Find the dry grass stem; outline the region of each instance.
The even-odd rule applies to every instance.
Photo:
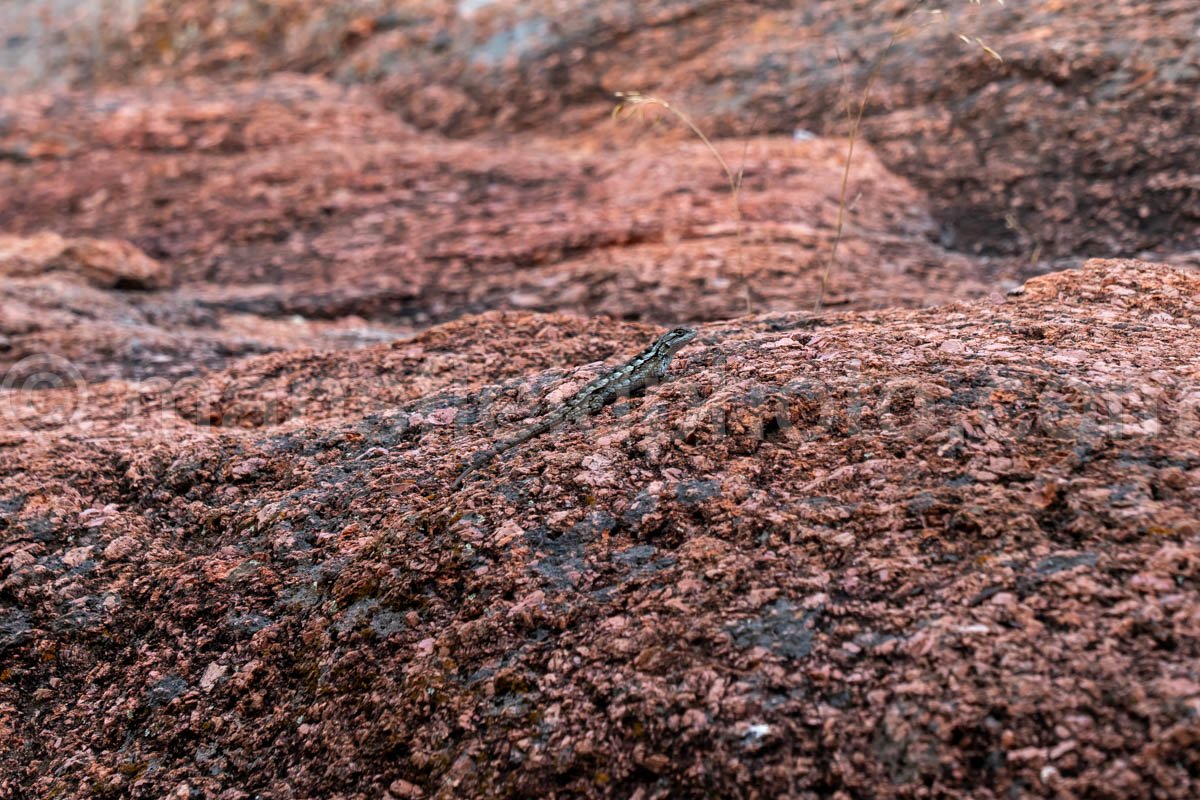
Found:
[[[671,114],[683,123],[704,145],[717,161],[724,173],[728,182],[735,223],[738,275],[743,291],[746,314],[754,313],[749,285],[745,271],[745,259],[743,243],[743,219],[740,204],[740,193],[749,141],[744,145],[741,165],[736,173],[731,168],[712,142],[696,124],[688,114],[664,99],[643,95],[637,92],[616,92],[619,102],[612,112],[613,118],[619,118],[622,112],[631,109],[639,111],[647,107],[658,107]]]
[[[844,230],[850,170],[855,147],[861,131],[862,122],[872,89],[888,56],[898,41],[923,27],[912,22],[918,12],[925,11],[928,16],[928,24],[940,24],[945,18],[942,9],[925,9],[925,0],[919,0],[902,18],[900,23],[891,34],[887,43],[871,64],[858,106],[851,119],[846,158],[841,181],[834,240],[822,274],[814,306],[814,312],[821,309],[837,259],[837,255]],[[1004,61],[999,53],[978,38],[956,31],[956,36],[968,44],[976,44],[988,55],[998,61]],[[982,0],[970,0],[975,5],[982,5]],[[847,116],[851,116],[851,108],[847,103]],[[1004,6],[1003,0],[994,0],[998,5]],[[838,60],[843,63],[839,52]]]

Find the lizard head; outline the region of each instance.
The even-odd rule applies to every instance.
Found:
[[[697,336],[697,330],[680,327],[676,328],[661,336],[654,345],[654,349],[658,352],[669,357],[674,355],[681,348]]]

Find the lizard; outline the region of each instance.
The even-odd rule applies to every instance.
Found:
[[[680,327],[663,334],[652,344],[628,362],[597,377],[556,408],[547,413],[531,426],[476,453],[467,464],[454,483],[454,489],[460,488],[471,473],[485,466],[502,453],[551,430],[562,424],[594,414],[605,406],[661,381],[674,355],[697,335],[697,330]]]

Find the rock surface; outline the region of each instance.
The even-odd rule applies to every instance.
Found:
[[[462,136],[500,130],[586,130],[609,113],[612,92],[635,90],[660,94],[698,115],[718,134],[844,132],[847,85],[856,97],[871,83],[866,132],[887,165],[928,191],[945,241],[964,251],[1073,259],[1115,253],[1196,251],[1200,245],[1200,105],[1194,102],[1200,86],[1200,8],[1191,0],[1089,3],[914,2],[899,0],[849,4],[835,0],[799,3],[695,0],[469,2],[367,2],[354,10],[305,1],[248,8],[228,0],[191,2],[182,18],[166,0],[150,0],[132,31],[116,29],[91,70],[103,75],[157,82],[165,77],[195,74],[248,77],[277,69],[300,70],[378,84],[390,105],[416,126]],[[264,29],[287,32],[264,42]]]
[[[0,275],[7,277],[29,277],[57,271],[79,276],[98,288],[133,290],[163,289],[170,280],[162,265],[126,242],[97,240],[84,238],[68,240],[51,232],[31,237],[0,236]]]
[[[649,327],[531,314],[487,314],[433,327],[410,340],[329,355],[301,352],[252,358],[172,395],[121,382],[43,391],[62,412],[53,426],[42,412],[22,416],[0,445],[4,678],[0,688],[5,788],[32,787],[36,794],[162,796],[181,783],[206,796],[316,796],[354,787],[354,796],[516,796],[555,788],[562,794],[827,794],[1007,796],[1011,793],[1191,797],[1198,787],[1200,592],[1200,377],[1194,332],[1200,317],[1200,279],[1169,267],[1095,260],[1083,270],[1035,278],[1012,300],[866,314],[768,314],[708,325],[676,361],[670,380],[645,396],[522,446],[454,493],[449,485],[464,456],[518,423],[525,410],[581,381],[652,334]]]
[[[962,4],[900,36],[877,72],[851,174],[836,261],[847,98],[906,19],[904,3],[531,2],[173,3],[146,0],[106,15],[17,13],[0,21],[0,79],[16,73],[32,88],[0,97],[0,798],[507,797],[1196,797],[1200,792],[1200,298],[1196,199],[1195,4]],[[515,448],[453,490],[464,461],[678,323],[699,329],[661,386]],[[742,184],[735,204],[718,160],[661,107],[612,119],[613,90],[655,91],[691,112]]]

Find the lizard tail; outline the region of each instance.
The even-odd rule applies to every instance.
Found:
[[[454,490],[460,489],[468,476],[475,471],[488,463],[495,454],[490,450],[484,450],[473,456],[456,479],[453,485]]]
[[[461,488],[466,478],[474,469],[472,465],[468,465],[457,477],[453,484],[453,489],[457,490]]]
[[[529,440],[559,425],[563,420],[564,416],[560,413],[552,415],[530,428],[516,435],[501,441],[486,449],[475,454],[454,483],[454,490],[460,488],[467,477],[473,472],[489,463],[500,454]]]

